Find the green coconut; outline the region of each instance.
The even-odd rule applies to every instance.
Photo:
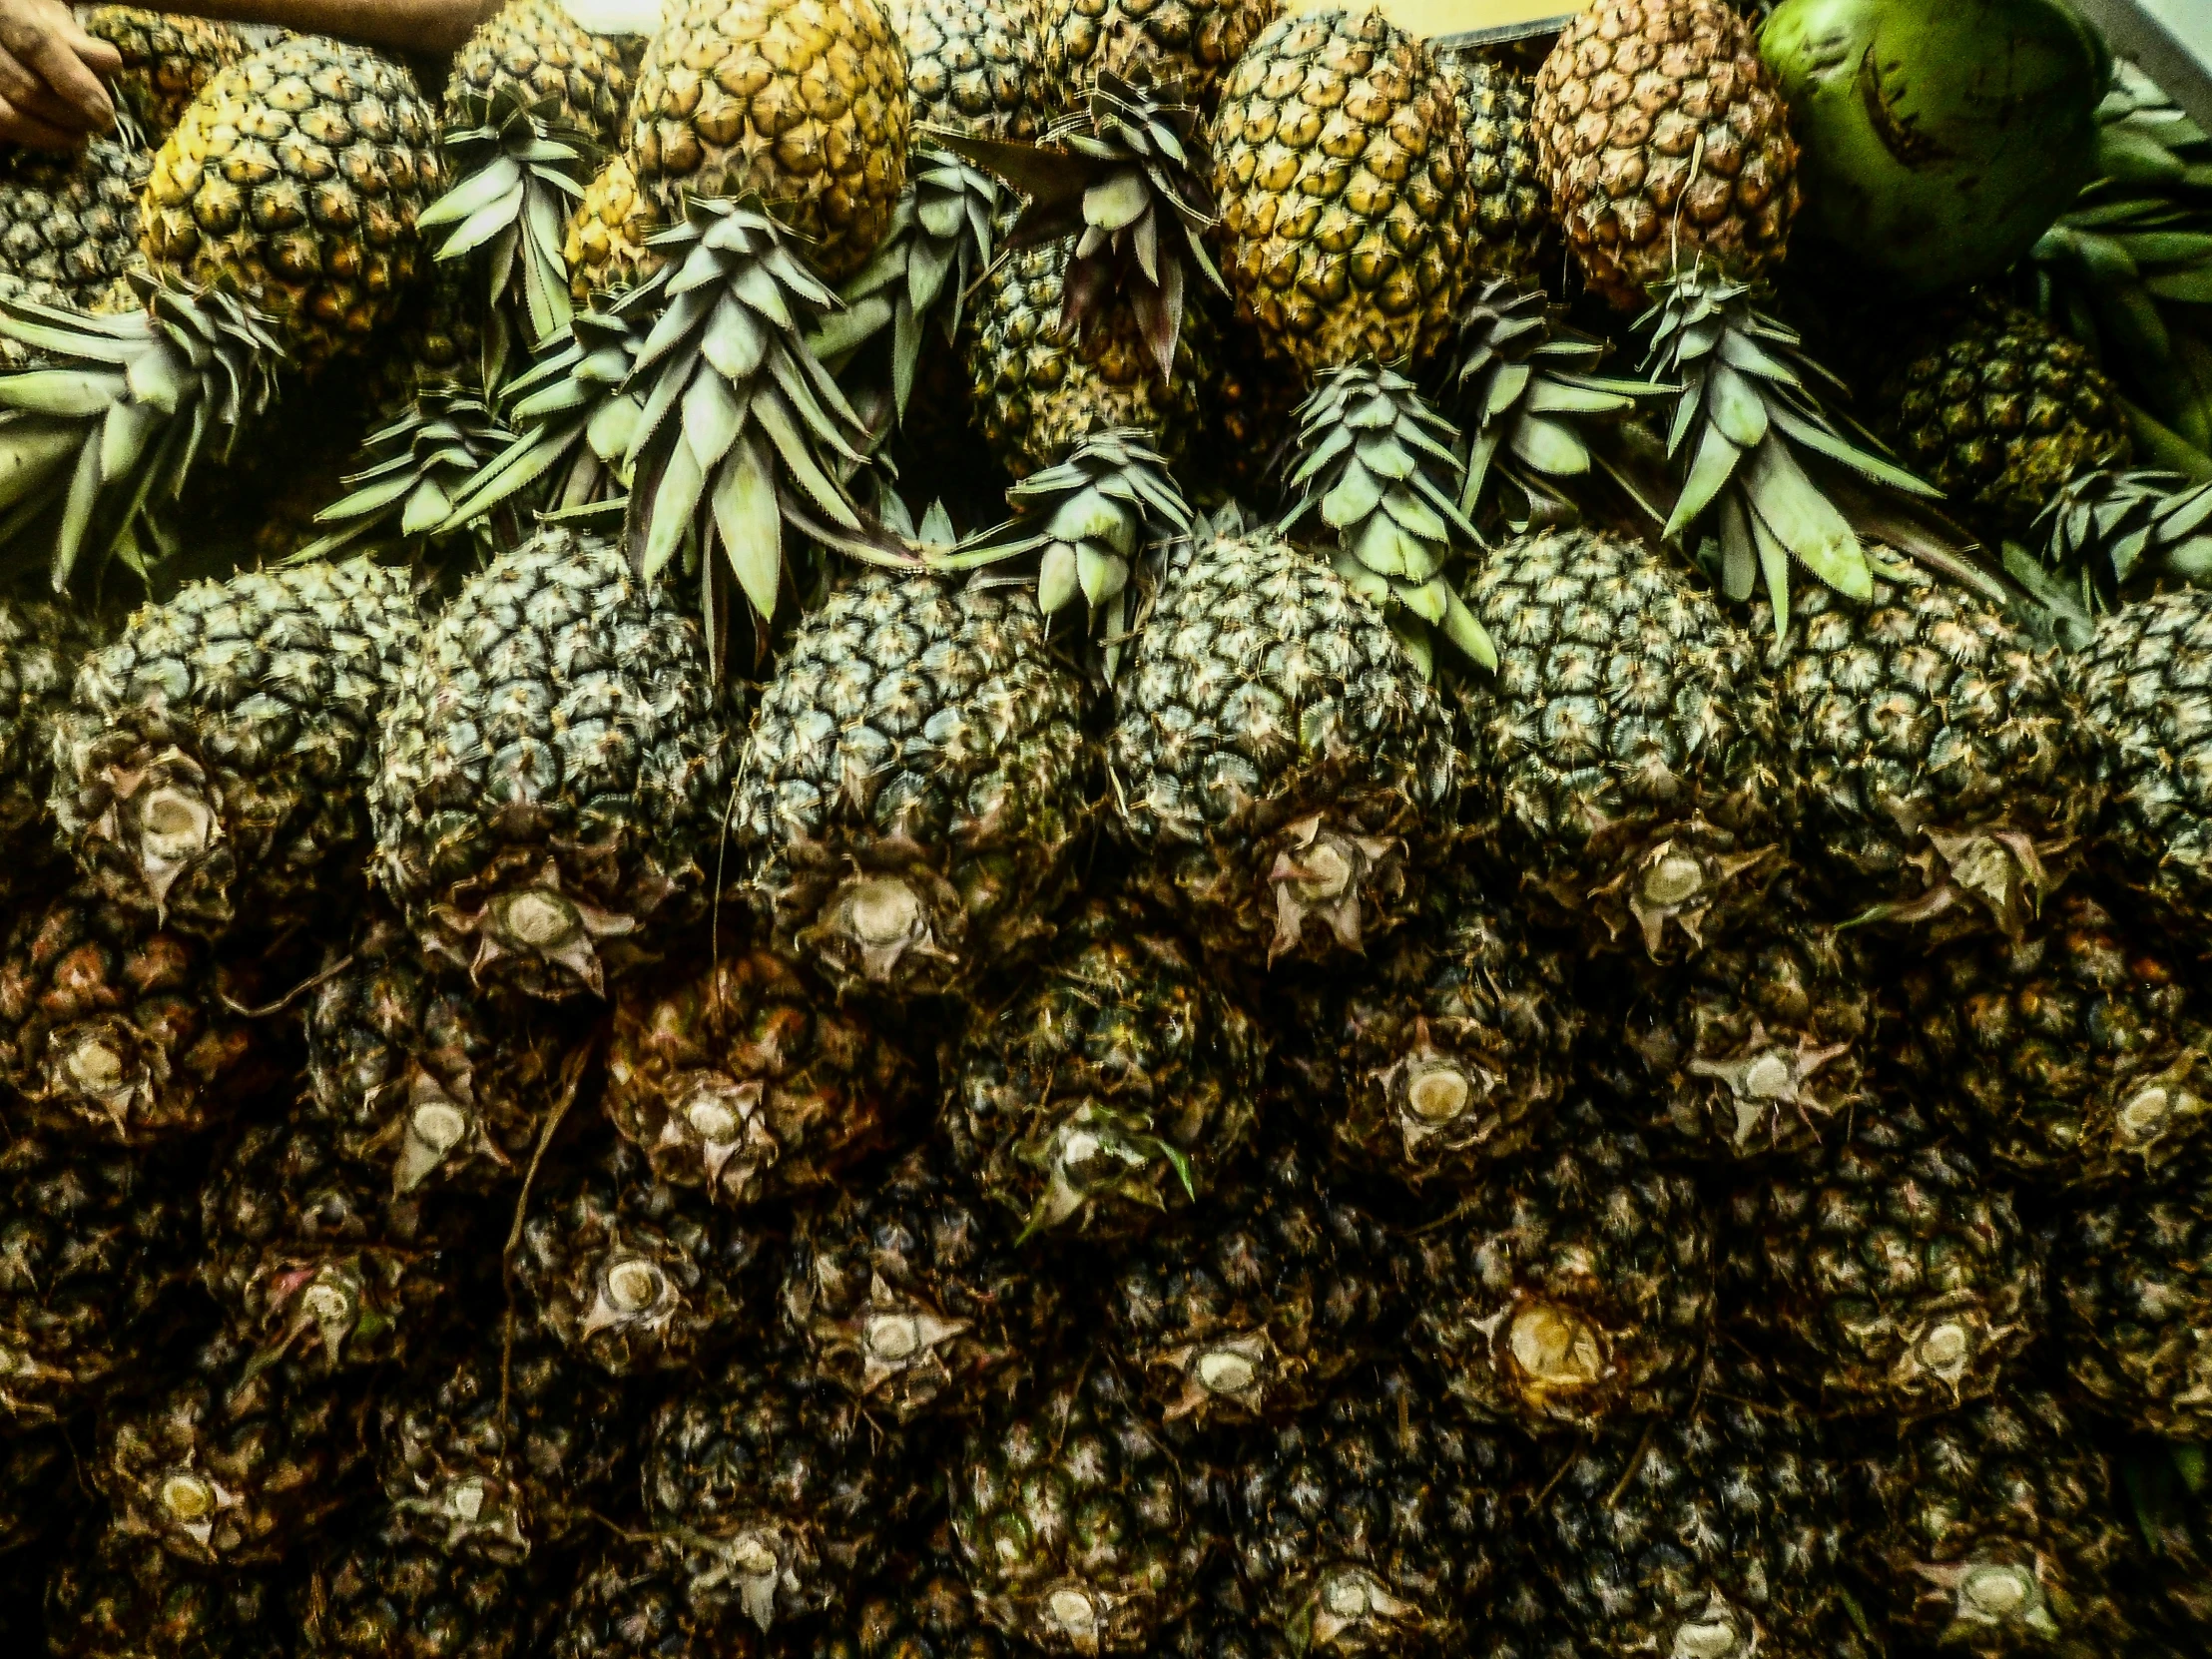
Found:
[[[1799,144],[1804,206],[1798,229],[1914,293],[1932,292],[1991,278],[2019,259],[2094,176],[2099,151],[2096,112],[2110,73],[2110,56],[2099,35],[2059,0],[1783,0],[1764,27],[1761,52],[1783,88]]]

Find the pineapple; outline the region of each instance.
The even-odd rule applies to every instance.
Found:
[[[2212,912],[2212,693],[2207,690],[2204,666],[2212,657],[2212,594],[2184,588],[2141,598],[2098,622],[2090,645],[2073,666],[2083,703],[2111,779],[2111,810],[2102,830],[2120,879],[2191,936],[2199,937]]]
[[[904,1422],[925,1416],[970,1416],[1029,1382],[1035,1361],[1052,1351],[1069,1317],[1055,1259],[1032,1249],[1016,1252],[1005,1219],[972,1203],[933,1145],[916,1149],[796,1218],[782,1295],[783,1322],[805,1354],[809,1375],[845,1389],[865,1406]]]
[[[404,1195],[426,1186],[490,1192],[520,1180],[542,1127],[559,1098],[571,1031],[539,1003],[481,996],[449,965],[420,957],[412,931],[384,905],[372,905],[345,951],[332,950],[305,1007],[305,1092],[298,1110],[303,1118],[326,1126],[341,1157],[388,1171],[392,1192]]]
[[[145,1396],[104,1412],[88,1477],[110,1504],[120,1531],[152,1538],[186,1560],[226,1569],[276,1562],[346,1503],[348,1479],[365,1458],[366,1397],[301,1377],[293,1364],[248,1354],[224,1338],[201,1344],[180,1374],[166,1377]]]
[[[631,89],[629,73],[611,40],[587,32],[559,0],[507,0],[480,23],[456,55],[443,100],[443,124],[448,130],[470,119],[472,109],[491,104],[503,90],[512,89],[527,107],[550,110],[556,122],[579,131],[602,148],[614,144]]]
[[[1274,350],[1293,358],[1309,375],[1365,357],[1386,362],[1427,353],[1444,340],[1467,269],[1466,247],[1477,200],[1467,188],[1467,146],[1449,78],[1427,47],[1398,30],[1378,11],[1324,9],[1279,17],[1238,60],[1225,81],[1213,129],[1214,177],[1229,283]]]
[[[1877,388],[1870,409],[1873,424],[1907,462],[1955,499],[1960,508],[1997,535],[2027,539],[2035,519],[2079,468],[2125,465],[2132,443],[2118,393],[2086,348],[2060,334],[2033,313],[1991,294],[1980,294],[1945,309],[1911,334]]]
[[[807,1382],[788,1354],[773,1349],[748,1355],[668,1400],[656,1412],[643,1442],[641,1478],[648,1520],[683,1560],[693,1607],[716,1628],[737,1631],[747,1621],[766,1633],[774,1625],[842,1604],[856,1575],[912,1512],[920,1491],[906,1465],[902,1430],[866,1416],[861,1405],[841,1390]]]
[[[1519,1441],[1458,1420],[1434,1382],[1417,1372],[1395,1366],[1361,1366],[1316,1410],[1247,1438],[1227,1475],[1234,1557],[1256,1603],[1252,1621],[1293,1653],[1341,1655],[1381,1652],[1423,1654],[1460,1652],[1469,1612],[1482,1604],[1497,1573],[1507,1536],[1507,1498],[1525,1471]]]
[[[579,305],[615,295],[649,277],[664,261],[650,245],[650,238],[663,228],[663,220],[639,189],[635,170],[626,154],[618,153],[610,157],[591,178],[568,216],[562,249],[573,300]]]
[[[1140,1416],[1132,1389],[1105,1357],[1076,1349],[1035,1399],[995,1411],[970,1428],[952,1471],[951,1521],[965,1575],[983,1619],[1029,1648],[1086,1655],[1150,1650],[1154,1637],[1190,1605],[1197,1568],[1209,1552],[1213,1529],[1187,1507],[1172,1449]]]
[[[1025,594],[975,581],[961,587],[938,577],[869,571],[836,590],[801,626],[762,701],[742,761],[732,828],[754,862],[745,890],[782,951],[812,967],[840,992],[864,988],[894,999],[970,988],[985,968],[1009,965],[1049,937],[1052,917],[1072,886],[1094,800],[1092,749],[1081,727],[1078,685],[1051,659],[1035,604]]]
[[[1458,773],[1448,709],[1367,599],[1319,561],[1273,533],[1207,535],[1171,569],[1141,637],[1109,751],[1122,829],[1139,853],[1134,882],[1163,909],[1188,915],[1207,948],[1230,962],[1355,954],[1404,920],[1418,901],[1423,870],[1445,855]]]
[[[1311,1410],[1382,1335],[1384,1318],[1394,1310],[1382,1223],[1319,1166],[1312,1152],[1293,1139],[1278,1143],[1255,1170],[1226,1185],[1193,1225],[1162,1230],[1133,1248],[1106,1288],[1105,1313],[1110,1347],[1132,1378],[1139,1378],[1166,1420],[1189,1419],[1202,1425],[1283,1419]]]
[[[619,1139],[593,1150],[572,1167],[533,1191],[514,1258],[514,1275],[541,1329],[571,1352],[617,1379],[692,1368],[758,1329],[773,1265],[762,1260],[768,1242],[760,1230],[741,1225],[697,1193],[656,1180],[641,1150]]]
[[[989,3],[985,0],[888,0],[885,11],[906,53],[911,131],[928,125],[986,138],[1027,142],[1060,111],[1047,105],[1043,75],[1044,37],[1037,0]]]
[[[526,1659],[552,1615],[538,1577],[519,1568],[454,1558],[397,1534],[372,1512],[361,1516],[315,1558],[289,1599],[294,1659],[384,1659],[387,1655],[436,1653],[442,1659]]]
[[[604,992],[609,979],[653,958],[655,937],[696,909],[703,878],[698,856],[713,833],[730,734],[698,626],[680,616],[667,593],[637,578],[616,549],[563,528],[549,526],[476,573],[423,635],[420,653],[404,667],[383,730],[378,775],[368,795],[376,832],[376,876],[431,954],[452,958],[479,982],[553,1000]]]
[[[1590,288],[1619,309],[1640,309],[1651,284],[1707,257],[1732,276],[1751,280],[1781,265],[1798,205],[1797,156],[1783,100],[1761,58],[1753,26],[1720,0],[1598,0],[1569,21],[1537,75],[1532,120],[1554,216]]]
[[[232,25],[201,17],[166,13],[116,5],[84,7],[79,21],[87,33],[114,46],[122,59],[122,69],[110,82],[111,95],[151,141],[158,143],[169,135],[214,77],[248,53],[248,43]]]
[[[188,1269],[193,1227],[190,1211],[157,1172],[112,1152],[63,1146],[24,1132],[11,1115],[0,1143],[0,1423],[12,1437],[34,1425],[70,1418],[118,1386],[142,1379],[167,1293]]]
[[[643,193],[670,221],[682,217],[684,198],[760,198],[808,242],[808,256],[826,279],[837,283],[858,271],[884,233],[904,182],[909,122],[905,53],[874,0],[688,0],[670,9],[645,56],[632,100],[627,148]]]
[[[158,273],[234,291],[277,321],[293,354],[309,369],[362,346],[375,328],[391,320],[408,288],[428,272],[415,223],[441,184],[434,116],[404,68],[365,49],[310,34],[288,36],[226,67],[202,90],[157,153],[142,205],[145,253]]]
[[[1592,1044],[1596,1074],[1617,1096],[1618,1111],[1639,1121],[1662,1149],[1705,1161],[1801,1160],[1850,1124],[1857,1109],[1870,1101],[1879,1008],[1873,981],[1880,968],[1854,934],[1824,926],[1778,888],[1762,927],[1718,940],[1677,966],[1621,960],[1589,992],[1605,1041]]]
[[[2087,1656],[2123,1652],[2142,1615],[2130,1578],[2141,1551],[2123,1512],[2110,1461],[2056,1395],[2023,1385],[1925,1422],[1869,1426],[1849,1462],[1871,1519],[1855,1544],[1865,1572],[1880,1592],[1875,1605],[1899,1640],[1982,1654],[2047,1653]]]
[[[158,1540],[106,1525],[96,1517],[57,1562],[47,1588],[46,1650],[58,1659],[216,1659],[220,1656],[277,1655],[288,1651],[280,1578],[269,1569],[210,1568],[172,1552]]]
[[[551,1659],[720,1659],[732,1651],[728,1633],[706,1629],[711,1622],[693,1609],[679,1570],[657,1540],[647,1537],[628,1539],[610,1535],[577,1572],[548,1649]]]
[[[605,1502],[631,1448],[621,1389],[614,1382],[541,1338],[495,1330],[469,1334],[422,1357],[405,1382],[383,1392],[377,1403],[378,1477],[388,1509],[383,1523],[391,1533],[448,1554],[509,1565],[565,1547],[588,1534],[593,1506]]]
[[[922,1093],[910,1060],[860,1012],[839,1009],[801,973],[769,951],[718,952],[705,968],[628,982],[617,995],[607,1059],[606,1111],[617,1129],[643,1150],[659,1180],[705,1190],[714,1201],[747,1205],[828,1185],[880,1141]]]
[[[1464,693],[1472,817],[1478,839],[1505,861],[1499,873],[1583,928],[1599,948],[1614,948],[1624,934],[1654,959],[1671,959],[1759,913],[1766,883],[1778,871],[1784,798],[1771,693],[1755,672],[1751,644],[1682,573],[1638,544],[1606,532],[1578,528],[1532,531],[1498,547],[1468,585],[1468,608],[1498,620],[1501,660],[1495,679],[1469,684]]]
[[[464,1212],[392,1194],[380,1174],[343,1161],[319,1126],[278,1122],[251,1123],[212,1165],[201,1195],[203,1243],[200,1276],[204,1287],[225,1311],[231,1332],[266,1356],[279,1356],[303,1378],[321,1378],[405,1359],[436,1334],[463,1298],[474,1263],[466,1248]]]
[[[60,1136],[145,1147],[196,1133],[225,1120],[283,1080],[284,1048],[256,1031],[245,1010],[285,994],[292,969],[286,957],[220,962],[207,942],[119,909],[81,882],[18,914],[0,965],[0,1077],[17,1093],[25,1118]]]
[[[1644,1423],[1623,1423],[1580,1442],[1537,1495],[1526,1543],[1569,1637],[1583,1652],[1676,1654],[1685,1659],[1817,1659],[1836,1651],[1826,1638],[1843,1611],[1842,1556],[1849,1531],[1842,1472],[1816,1418],[1776,1392],[1754,1361],[1709,1360],[1693,1409]]]
[[[45,816],[53,779],[52,740],[54,721],[67,707],[77,668],[94,643],[94,627],[71,606],[27,596],[0,599],[0,897],[12,902],[27,897],[32,886],[50,874],[58,861],[50,823]]]
[[[2059,1360],[2071,1381],[2103,1414],[2137,1430],[2178,1438],[2203,1439],[2212,1431],[2212,1221],[2207,1221],[2207,1174],[2201,1161],[2152,1188],[2101,1196],[2058,1220],[2051,1252],[2058,1307]]]
[[[1532,120],[1534,90],[1531,80],[1508,63],[1468,53],[1439,54],[1438,67],[1450,88],[1467,148],[1465,188],[1474,200],[1474,213],[1466,244],[1468,256],[1482,275],[1527,280],[1538,276],[1552,252],[1542,161]]]
[[[149,153],[109,139],[93,136],[79,151],[64,156],[17,148],[0,159],[0,293],[29,292],[41,298],[91,309],[107,306],[126,273],[145,268],[140,249],[139,195],[152,168]]]
[[[1037,7],[1046,120],[1077,107],[1100,75],[1148,76],[1159,84],[1180,86],[1184,94],[1210,107],[1219,93],[1221,82],[1283,8],[1280,0],[1041,0]]]
[[[1610,1121],[1584,1099],[1562,1107],[1521,1156],[1496,1165],[1479,1185],[1409,1232],[1398,1251],[1402,1293],[1413,1310],[1413,1347],[1431,1360],[1459,1403],[1474,1417],[1543,1430],[1593,1431],[1625,1417],[1665,1414],[1687,1398],[1715,1311],[1716,1218],[1692,1180],[1655,1163],[1643,1135]]]
[[[1585,1016],[1574,995],[1572,956],[1546,935],[1532,932],[1467,869],[1439,870],[1414,921],[1369,957],[1368,973],[1348,981],[1314,980],[1294,986],[1285,1059],[1297,1072],[1310,1117],[1321,1119],[1338,1155],[1416,1187],[1434,1181],[1454,1187],[1484,1178],[1497,1161],[1522,1150],[1569,1086]]]
[[[1139,901],[1120,896],[1092,899],[1065,927],[1054,951],[1015,994],[968,1026],[951,1061],[940,1129],[951,1140],[956,1161],[991,1201],[1023,1220],[1025,1233],[1061,1230],[1096,1242],[1142,1234],[1161,1214],[1205,1207],[1218,1180],[1254,1132],[1264,1044],[1253,1018],[1217,987],[1185,944]]]
[[[1723,1237],[1722,1286],[1732,1313],[1790,1372],[1818,1390],[1824,1408],[1841,1413],[1931,1414],[1990,1393],[2044,1326],[2045,1246],[2020,1215],[2010,1189],[1901,1098],[1871,1102],[1816,1164],[1778,1167],[1740,1186],[1728,1201]]]
[[[2212,1029],[2185,958],[2143,939],[2088,893],[2068,890],[2022,938],[2005,946],[1962,943],[1908,968],[1899,983],[1909,1035],[1903,1047],[1926,1099],[1985,1146],[1992,1161],[2023,1181],[2049,1186],[2123,1187],[2152,1181],[2192,1153],[2212,1129]]]
[[[419,630],[408,574],[357,559],[334,565],[313,563],[190,584],[165,603],[145,607],[81,667],[72,709],[57,722],[54,815],[79,863],[111,902],[213,940],[237,931],[276,937],[329,918],[349,889],[326,874],[356,859],[369,838],[365,786],[373,765],[374,733]]]
[[[1774,690],[1785,756],[1795,782],[1796,840],[1807,865],[1826,873],[1845,912],[1906,923],[1934,920],[1943,932],[1978,923],[2016,934],[2080,853],[2104,803],[2093,739],[2049,649],[2039,649],[1991,605],[1963,591],[1895,568],[1862,605],[1820,586],[1801,594],[1775,653]]]

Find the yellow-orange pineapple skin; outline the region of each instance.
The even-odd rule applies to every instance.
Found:
[[[1597,0],[1566,27],[1537,75],[1533,122],[1553,210],[1589,285],[1620,309],[1641,307],[1650,284],[1703,256],[1737,278],[1757,278],[1781,264],[1798,204],[1795,144],[1788,131],[1786,105],[1761,59],[1752,27],[1721,0]]]
[[[663,261],[647,244],[647,240],[664,222],[639,189],[634,168],[626,155],[616,154],[589,181],[566,226],[562,253],[574,299],[582,305],[600,295],[614,293],[650,276]]]

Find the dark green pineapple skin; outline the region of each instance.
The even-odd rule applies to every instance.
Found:
[[[1610,1090],[1619,1112],[1642,1125],[1663,1154],[1715,1167],[1808,1159],[1846,1132],[1858,1109],[1872,1099],[1879,1005],[1875,987],[1885,968],[1864,934],[1826,927],[1780,882],[1770,893],[1766,923],[1721,937],[1683,963],[1609,962],[1592,974],[1588,997],[1600,1035],[1588,1045],[1593,1072]]]
[[[2201,1160],[2155,1189],[2102,1196],[2059,1218],[2053,1230],[2052,1253],[2060,1357],[2068,1377],[2106,1415],[2143,1432],[2193,1439],[2212,1433],[2212,1226],[2205,1198],[2212,1180]]]
[[[0,898],[13,903],[30,894],[62,858],[45,812],[53,781],[53,733],[55,718],[67,708],[78,666],[95,639],[94,625],[70,606],[44,598],[13,596],[0,599],[0,845],[8,864],[0,874]]]
[[[1877,1591],[1876,1606],[1897,1641],[1945,1652],[2058,1655],[2078,1659],[2121,1651],[2143,1620],[2131,1580],[2142,1555],[2109,1460],[2084,1422],[2046,1389],[2009,1387],[1948,1414],[1906,1425],[1869,1424],[1848,1453],[1869,1521],[1855,1541],[1855,1557]]]
[[[1839,1470],[1816,1415],[1774,1389],[1763,1371],[1732,1361],[1708,1375],[1693,1411],[1644,1423],[1628,1422],[1580,1442],[1537,1503],[1525,1544],[1570,1640],[1585,1652],[1697,1654],[1729,1659],[1776,1654],[1802,1659],[1833,1654],[1850,1518]]]
[[[1898,985],[1907,1035],[1897,1049],[1922,1089],[2007,1173],[2043,1187],[2114,1189],[2151,1182],[2201,1147],[2212,1128],[2212,1029],[2189,957],[2085,891],[2068,890],[2018,940],[1966,942],[1910,965]]]
[[[760,706],[746,749],[732,827],[752,865],[744,890],[781,950],[818,971],[840,992],[862,988],[890,998],[965,990],[1049,938],[1052,914],[1069,896],[1092,815],[1094,754],[1082,727],[1078,683],[1053,661],[1032,596],[1009,588],[956,584],[933,577],[870,572],[834,592],[800,628]]]
[[[1722,1282],[1725,1305],[1747,1342],[1810,1389],[1829,1412],[1917,1415],[1942,1411],[1989,1392],[2047,1326],[2045,1251],[2005,1183],[1975,1154],[1899,1095],[1884,1095],[1858,1115],[1851,1131],[1810,1167],[1780,1166],[1737,1187],[1724,1213]]]
[[[57,722],[53,817],[86,876],[115,904],[212,940],[235,932],[271,938],[342,913],[360,889],[337,872],[356,867],[369,838],[366,790],[380,720],[419,630],[408,574],[357,560],[291,566],[188,585],[169,601],[142,609],[79,669],[71,709]]]
[[[1448,706],[1429,686],[1382,617],[1319,557],[1279,537],[1262,533],[1205,538],[1172,566],[1136,650],[1109,751],[1122,831],[1136,852],[1135,883],[1162,910],[1187,916],[1206,948],[1226,961],[1256,966],[1284,959],[1342,962],[1407,919],[1418,899],[1424,870],[1442,859],[1451,842],[1459,763]]]
[[[1051,954],[998,1005],[968,1025],[954,1055],[938,1129],[951,1143],[956,1167],[1028,1231],[1107,1242],[1140,1235],[1162,1218],[1204,1205],[1215,1184],[1255,1131],[1264,1056],[1262,1029],[1167,920],[1134,897],[1095,897],[1068,920]]]
[[[1480,877],[1461,867],[1437,871],[1412,922],[1370,953],[1367,974],[1314,973],[1290,984],[1279,1019],[1284,1060],[1298,1078],[1294,1098],[1342,1157],[1412,1186],[1452,1186],[1485,1180],[1496,1163],[1525,1147],[1570,1086],[1585,1024],[1584,1006],[1575,998],[1575,955],[1551,935],[1529,929]]]
[[[191,1194],[120,1153],[41,1139],[10,1114],[0,1115],[0,1349],[9,1360],[0,1374],[0,1429],[12,1433],[72,1416],[104,1399],[113,1388],[136,1381],[175,1288],[190,1270],[193,1233]]]
[[[2146,595],[2098,621],[2091,645],[2070,664],[2110,776],[2111,805],[2101,835],[2122,879],[2190,940],[2201,941],[2212,918],[2212,594],[2186,586],[2167,593]]]
[[[1104,1311],[1110,1342],[1127,1375],[1138,1380],[1163,1417],[1209,1425],[1283,1419],[1315,1408],[1341,1375],[1386,1337],[1385,1321],[1395,1310],[1384,1225],[1310,1147],[1288,1139],[1276,1146],[1186,1225],[1159,1232],[1131,1250],[1105,1291]]]
[[[1802,863],[1818,873],[1837,918],[1870,915],[1941,934],[1989,928],[2016,934],[2079,860],[2105,804],[2095,742],[2054,648],[2034,642],[1984,601],[1935,581],[1877,580],[1871,601],[1858,604],[1816,583],[1798,596],[1772,672],[1785,756],[1794,779],[1794,830]]]
[[[741,1635],[705,1628],[707,1621],[693,1610],[680,1566],[658,1540],[612,1538],[582,1561],[548,1644],[552,1659],[717,1659],[752,1651]]]
[[[1076,1349],[1062,1353],[1062,1371],[1025,1405],[996,1411],[970,1428],[952,1476],[950,1518],[963,1570],[981,1615],[990,1625],[1027,1646],[1055,1653],[1140,1652],[1189,1607],[1212,1536],[1203,1514],[1192,1512],[1172,1449],[1147,1419],[1131,1386],[1106,1357]]]
[[[780,1307],[786,1328],[802,1348],[812,1377],[847,1390],[868,1409],[901,1420],[971,1415],[1024,1386],[1063,1335],[1069,1313],[1059,1271],[1066,1263],[1036,1246],[1015,1247],[1012,1219],[978,1202],[948,1168],[942,1151],[926,1145],[851,1182],[830,1200],[796,1217]]]
[[[156,1539],[109,1527],[95,1516],[82,1525],[56,1563],[46,1587],[45,1630],[48,1651],[59,1659],[277,1659],[289,1651],[281,1575],[264,1568],[209,1568],[172,1551]]]
[[[1507,1541],[1509,1494],[1526,1472],[1518,1438],[1464,1422],[1436,1382],[1416,1371],[1388,1364],[1357,1368],[1317,1410],[1244,1439],[1237,1461],[1225,1470],[1236,1560],[1255,1603],[1255,1622],[1296,1652],[1455,1652],[1466,1636],[1465,1620],[1489,1592]]]
[[[1582,932],[1592,949],[1642,951],[1656,960],[1680,960],[1708,941],[1760,917],[1765,886],[1781,868],[1788,792],[1771,689],[1757,670],[1752,642],[1684,572],[1640,543],[1607,533],[1572,528],[1522,535],[1498,548],[1467,587],[1466,602],[1497,639],[1500,671],[1466,683],[1462,696],[1469,776],[1465,811],[1477,846],[1492,850],[1496,876]]]
[[[318,1558],[289,1598],[296,1659],[377,1659],[396,1654],[433,1654],[448,1659],[520,1659],[533,1652],[551,1611],[536,1576],[526,1568],[455,1556],[391,1531],[371,1509],[347,1536]]]
[[[900,1430],[872,1418],[843,1390],[815,1383],[779,1349],[738,1357],[705,1382],[669,1398],[656,1412],[643,1440],[641,1478],[647,1521],[680,1557],[693,1609],[716,1630],[755,1626],[762,1632],[845,1603],[859,1574],[895,1539],[924,1496]]]
[[[1693,1179],[1656,1161],[1646,1137],[1583,1099],[1566,1106],[1527,1151],[1407,1234],[1395,1251],[1400,1290],[1411,1316],[1411,1344],[1442,1377],[1456,1401],[1473,1416],[1538,1432],[1591,1431],[1625,1418],[1679,1411],[1685,1402],[1716,1312],[1716,1215]]]

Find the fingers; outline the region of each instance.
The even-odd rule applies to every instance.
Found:
[[[66,23],[41,33],[29,50],[27,67],[41,78],[61,107],[38,112],[52,120],[74,115],[73,124],[87,131],[105,132],[114,128],[115,107],[104,83],[88,62],[96,44],[65,14]],[[121,62],[110,47],[103,54],[119,68]]]
[[[74,148],[81,140],[80,134],[62,129],[19,110],[9,101],[0,97],[0,142],[47,150],[65,150]]]

